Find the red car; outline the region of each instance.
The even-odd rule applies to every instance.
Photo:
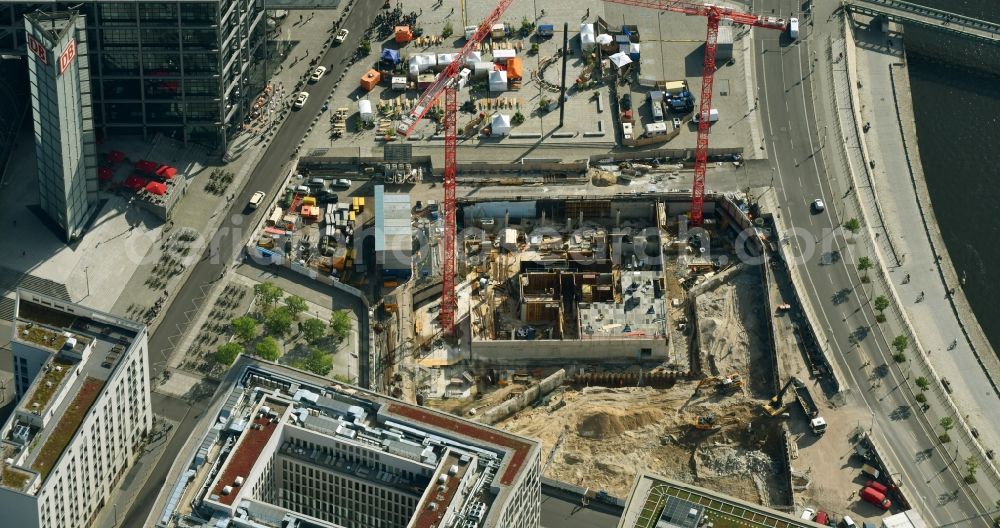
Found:
[[[865,501],[875,505],[885,510],[889,510],[891,506],[891,501],[885,497],[885,494],[871,487],[866,487],[861,490],[861,498]]]
[[[885,494],[888,490],[887,486],[886,486],[880,482],[873,480],[869,480],[863,485],[866,487],[870,487],[883,494]]]
[[[816,516],[812,521],[816,523],[824,526],[828,525],[828,514],[823,511],[819,511]]]

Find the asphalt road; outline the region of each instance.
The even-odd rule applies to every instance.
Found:
[[[984,519],[970,519],[978,511],[972,490],[961,481],[961,461],[954,462],[954,449],[943,449],[936,439],[936,434],[919,416],[919,404],[911,400],[908,392],[897,387],[909,382],[892,358],[891,337],[882,336],[855,264],[860,256],[843,238],[830,233],[846,219],[837,217],[847,184],[837,181],[848,176],[827,172],[828,156],[840,155],[820,144],[812,91],[812,50],[817,47],[818,69],[829,59],[819,48],[833,29],[825,22],[833,5],[817,6],[814,28],[803,23],[804,37],[792,45],[787,35],[760,29],[755,30],[755,52],[760,105],[766,145],[776,173],[776,190],[783,220],[793,229],[808,233],[791,240],[792,253],[809,256],[799,268],[807,291],[802,292],[814,308],[829,337],[828,351],[847,378],[841,382],[849,387],[849,401],[873,412],[874,435],[890,453],[881,453],[901,475],[907,497],[913,503],[922,503],[921,511],[931,526],[989,526]],[[783,16],[798,8],[798,1],[781,0],[756,1],[757,12],[767,13],[773,8]],[[868,372],[882,364],[881,385],[872,391]],[[824,213],[814,214],[809,203],[820,197],[828,206]],[[857,503],[851,508],[875,515],[874,507]],[[815,104],[834,104],[817,98]],[[842,144],[834,144],[831,149],[843,148]]]
[[[177,342],[202,304],[206,294],[238,254],[247,236],[245,229],[257,224],[266,207],[244,215],[244,209],[254,191],[263,190],[272,198],[280,187],[296,146],[315,116],[319,114],[326,94],[332,91],[341,69],[333,68],[325,77],[308,88],[311,95],[304,108],[290,113],[267,148],[243,189],[237,192],[231,206],[228,210],[207,256],[197,263],[184,284],[175,291],[173,301],[164,313],[156,330],[149,338],[150,379],[155,379],[160,376]],[[137,494],[138,498],[123,519],[121,526],[141,526],[148,514],[180,449],[189,437],[197,420],[210,405],[211,399],[205,398],[192,404],[156,467]],[[345,65],[358,46],[369,23],[382,6],[382,1],[364,0],[355,3],[341,27],[350,31],[347,41],[341,45],[330,48],[319,63],[323,65]],[[360,365],[359,386],[368,387],[368,369],[367,340],[360,340],[359,361]],[[367,313],[358,313],[359,320],[367,324]],[[154,398],[153,405],[154,414],[162,412]]]

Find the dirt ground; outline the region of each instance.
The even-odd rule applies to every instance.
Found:
[[[706,390],[700,397],[694,395],[696,382],[683,382],[670,389],[588,387],[580,390],[560,389],[553,393],[547,404],[527,409],[499,424],[504,429],[540,439],[543,443],[544,474],[549,477],[607,492],[619,497],[626,497],[636,473],[646,470],[725,492],[749,501],[770,504],[776,491],[781,489],[774,460],[768,452],[777,446],[776,422],[755,421],[748,430],[747,424],[759,418],[759,403],[738,395],[722,396]],[[714,412],[719,431],[696,430],[690,425],[697,417]],[[773,500],[783,502],[779,494]]]

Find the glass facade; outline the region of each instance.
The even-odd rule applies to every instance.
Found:
[[[96,131],[103,137],[139,133],[147,137],[160,133],[182,140],[223,148],[228,135],[236,134],[250,106],[265,84],[265,42],[266,20],[261,4],[253,0],[219,0],[215,1],[118,2],[94,1],[72,4],[86,16]],[[24,49],[23,16],[40,4],[0,4],[0,49]]]
[[[63,230],[63,238],[69,242],[79,237],[86,223],[97,193],[96,154],[93,122],[83,110],[91,106],[90,93],[87,34],[83,17],[75,13],[59,12],[37,12],[24,17],[25,29],[31,44],[27,62],[30,75],[40,206]]]

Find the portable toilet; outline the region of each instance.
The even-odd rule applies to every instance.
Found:
[[[472,39],[479,27],[475,25],[469,25],[465,27],[464,33],[465,35],[465,39],[468,40]]]
[[[368,123],[373,121],[374,116],[372,110],[372,106],[370,101],[366,99],[359,99],[358,104],[360,118],[363,122]]]

